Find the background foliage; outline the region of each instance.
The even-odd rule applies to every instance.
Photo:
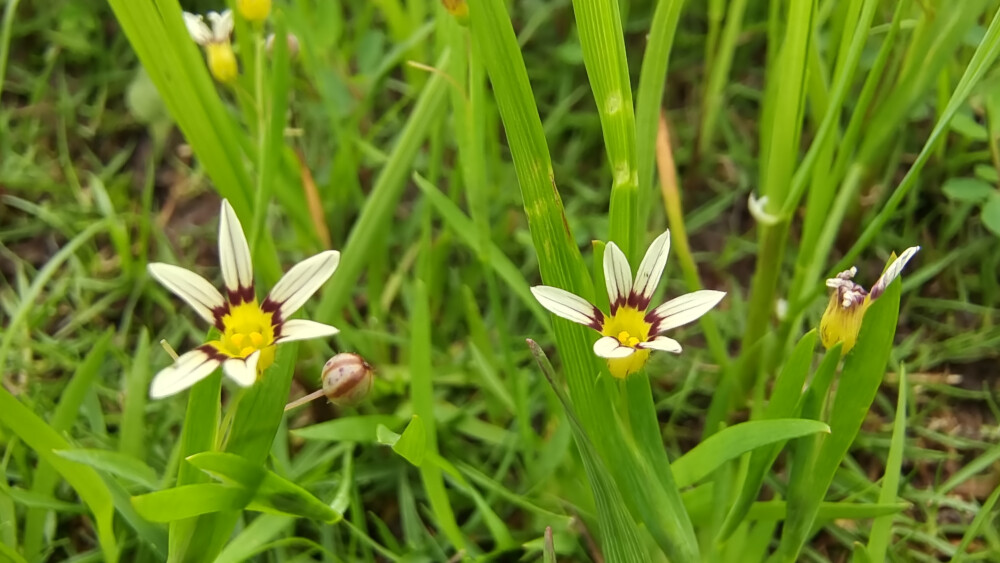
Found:
[[[243,74],[235,90],[214,84],[180,22],[180,11],[222,9],[221,4],[159,0],[95,2],[6,0],[0,37],[0,355],[4,391],[0,391],[0,560],[178,560],[216,552],[220,561],[320,560],[635,560],[665,553],[673,560],[872,560],[1000,559],[996,380],[1000,194],[997,1],[967,0],[958,11],[945,1],[473,1],[461,22],[431,0],[276,2],[268,31],[295,34],[299,52],[259,50],[245,21],[235,31]],[[204,337],[204,327],[145,274],[147,260],[168,261],[214,277],[218,197],[232,200],[252,241],[259,282],[269,287],[289,265],[326,247],[343,251],[342,265],[306,315],[342,328],[337,338],[288,350],[284,369],[235,405],[214,379],[183,397],[147,402],[148,380],[170,360],[157,344],[162,337],[179,349]],[[621,384],[599,377],[589,332],[552,318],[533,301],[527,287],[544,281],[602,301],[601,241],[615,240],[635,263],[654,236],[670,226],[674,246],[660,294],[668,298],[702,287],[729,292],[719,310],[674,335],[686,346],[682,356],[654,355],[645,373]],[[820,355],[813,332],[825,307],[823,278],[857,263],[861,283],[869,288],[893,251],[923,246],[901,281],[873,306],[857,349],[838,366],[839,350]],[[278,421],[280,404],[317,387],[321,366],[335,351],[357,351],[377,368],[376,392],[356,410],[315,403]],[[746,202],[765,195],[773,223],[755,221]],[[217,423],[233,420],[223,454]]]

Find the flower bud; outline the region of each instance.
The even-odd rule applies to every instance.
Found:
[[[466,0],[442,0],[442,3],[445,9],[461,24],[466,25],[469,18],[469,8]]]
[[[237,0],[237,10],[246,20],[257,23],[261,23],[267,19],[271,10],[271,0]]]
[[[299,41],[295,35],[290,33],[286,35],[286,43],[287,45],[289,58],[293,58],[298,54],[300,47]],[[269,55],[273,52],[276,35],[272,33],[267,37],[266,44],[266,49]]]
[[[374,372],[372,368],[361,356],[351,353],[340,353],[331,358],[324,366],[322,375],[323,391],[327,398],[333,403],[342,407],[355,405],[365,398],[372,389],[374,380]]]

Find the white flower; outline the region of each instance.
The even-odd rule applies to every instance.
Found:
[[[204,46],[215,43],[228,43],[234,26],[232,10],[226,10],[222,13],[210,12],[205,16],[184,12],[183,17],[185,24],[190,35],[197,44]],[[205,23],[206,16],[212,26]]]
[[[243,387],[252,385],[260,374],[273,363],[276,345],[287,342],[331,336],[339,331],[334,327],[313,321],[290,318],[320,286],[328,280],[338,266],[340,255],[338,251],[324,251],[293,266],[277,283],[261,304],[257,303],[253,280],[253,272],[249,246],[239,221],[228,201],[222,200],[219,230],[219,256],[226,292],[225,297],[209,282],[197,274],[177,266],[161,263],[149,263],[148,269],[152,277],[187,303],[205,320],[220,330],[221,338],[206,343],[180,356],[174,364],[160,371],[153,379],[150,391],[151,398],[161,398],[178,393],[210,375],[221,365],[225,374]]]
[[[668,230],[655,239],[647,251],[640,265],[634,281],[629,263],[623,253],[614,242],[609,242],[605,249],[603,265],[610,305],[610,316],[606,317],[598,308],[582,298],[559,288],[547,286],[537,286],[530,289],[537,300],[549,311],[563,318],[592,328],[604,335],[592,346],[596,355],[607,360],[610,372],[614,377],[622,378],[642,368],[652,350],[681,353],[681,344],[661,333],[694,321],[710,310],[725,296],[725,292],[709,290],[697,291],[671,300],[649,311],[650,301],[659,283],[669,253],[670,239]]]

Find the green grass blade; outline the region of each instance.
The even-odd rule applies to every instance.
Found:
[[[130,365],[126,367],[121,430],[119,442],[119,451],[141,461],[145,461],[146,439],[145,413],[151,374],[150,365],[150,344],[148,332],[144,326],[140,331],[138,336],[135,350]]]
[[[597,516],[603,536],[603,553],[608,562],[620,562],[624,563],[647,560],[648,556],[635,530],[635,524],[625,508],[625,504],[604,463],[579,420],[569,399],[555,379],[555,372],[541,348],[533,341],[529,340],[528,344],[539,367],[564,408],[568,418],[594,493]]]
[[[788,497],[791,504],[789,522],[782,534],[780,553],[784,561],[795,561],[812,527],[818,507],[831,483],[837,468],[854,440],[871,405],[884,375],[895,333],[898,315],[901,282],[897,278],[867,310],[855,348],[847,355],[830,416],[831,434],[823,440],[812,467],[800,467],[795,470],[810,472],[810,478],[800,480],[806,490],[790,489]]]
[[[768,92],[766,96],[761,131],[761,196],[769,198],[764,212],[777,216],[789,192],[794,164],[797,160],[805,97],[806,61],[813,29],[815,0],[807,0],[790,4],[785,36],[774,66],[768,65]],[[787,221],[772,225],[758,224],[759,252],[749,294],[751,298],[742,344],[745,356],[741,381],[744,394],[752,388],[758,367],[759,348],[753,346],[765,335],[772,314],[775,294],[788,234]],[[779,16],[772,12],[771,20]]]
[[[638,166],[636,150],[635,116],[619,6],[616,0],[573,0],[574,12],[586,69],[600,118],[606,150],[612,173],[612,186],[610,198],[609,239],[618,243],[625,255],[631,257],[639,252],[640,229],[638,223]]]
[[[777,419],[771,420],[750,421],[731,426],[707,438],[674,462],[671,466],[678,486],[685,487],[696,483],[709,475],[727,461],[734,459],[745,453],[769,444],[818,433],[829,433],[830,429],[826,424],[819,421],[800,419]]]
[[[426,433],[426,449],[433,454],[437,454],[437,434],[434,415],[433,368],[431,361],[431,328],[432,322],[426,285],[421,281],[416,281],[412,308],[410,312],[411,326],[410,361],[411,383],[411,395],[414,407],[414,413],[423,420]],[[439,527],[457,551],[466,548],[466,541],[462,532],[458,526],[444,483],[441,470],[430,464],[416,464],[420,466],[420,471],[426,492]]]
[[[158,478],[156,473],[151,467],[129,455],[118,452],[98,449],[82,449],[60,450],[53,452],[65,459],[89,466],[95,469],[140,485],[148,489],[155,489],[158,485]]]
[[[5,389],[0,388],[0,421],[58,472],[77,493],[93,514],[104,559],[112,563],[118,561],[119,552],[113,526],[114,507],[110,493],[98,474],[92,469],[64,459],[54,453],[57,450],[65,450],[72,447],[60,434],[16,399]]]
[[[351,231],[342,252],[342,258],[336,273],[327,285],[315,313],[316,318],[334,319],[340,317],[340,311],[354,292],[364,267],[370,259],[371,251],[381,232],[388,228],[406,184],[412,162],[432,127],[438,120],[445,106],[446,90],[450,85],[441,74],[435,74],[427,83],[420,95],[388,158],[388,162],[379,175],[370,195]],[[439,67],[447,61],[446,55],[438,63]]]
[[[413,179],[424,195],[430,202],[459,239],[473,250],[482,251],[482,241],[476,237],[476,224],[432,184],[419,174],[414,174]],[[521,300],[543,326],[550,325],[548,315],[541,307],[531,293],[529,285],[517,267],[503,252],[499,247],[487,240],[485,251],[487,255],[487,263],[494,269],[496,273]]]
[[[959,82],[949,99],[944,111],[939,117],[925,144],[912,165],[877,215],[868,224],[856,242],[832,271],[841,271],[854,261],[883,227],[909,192],[917,185],[917,181],[924,166],[928,161],[946,132],[952,119],[963,105],[984,75],[993,65],[1000,53],[1000,10],[997,10],[983,39],[977,47]]]
[[[878,500],[879,504],[888,504],[896,501],[898,494],[902,468],[903,452],[905,446],[907,413],[907,396],[909,391],[905,366],[901,366],[899,373],[899,389],[890,447]],[[893,515],[877,517],[872,524],[867,547],[867,553],[873,561],[885,561],[888,548],[891,542]]]
[[[802,395],[802,391],[812,360],[818,332],[814,330],[806,334],[799,342],[777,378],[769,401],[763,413],[765,419],[789,418],[797,415],[796,409]],[[759,495],[766,473],[774,463],[782,447],[781,443],[753,451],[744,481],[737,500],[731,509],[726,521],[720,532],[720,538],[728,538],[735,530]]]
[[[568,227],[554,177],[543,128],[537,111],[521,53],[503,2],[496,0],[469,3],[474,53],[480,53],[490,78],[518,178],[524,207],[544,282],[586,297],[593,296],[592,284]],[[602,457],[616,462],[607,466],[636,519],[644,520],[660,546],[676,561],[697,560],[697,542],[677,491],[648,484],[660,482],[627,441],[604,392],[592,382],[597,364],[591,350],[592,336],[582,327],[556,318],[553,325],[563,366],[580,420]]]

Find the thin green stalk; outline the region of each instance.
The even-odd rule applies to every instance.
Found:
[[[573,0],[573,6],[585,64],[600,118],[605,145],[612,174],[612,184],[610,200],[609,238],[618,244],[628,258],[639,252],[640,230],[638,223],[638,182],[639,166],[637,161],[635,116],[618,1],[612,0]]]
[[[715,134],[716,124],[721,110],[726,107],[724,91],[729,77],[738,37],[742,29],[742,23],[748,0],[733,0],[726,9],[726,19],[720,42],[708,66],[708,78],[702,99],[700,127],[698,137],[698,154],[703,157],[708,154]],[[717,25],[716,20],[710,16],[710,25]],[[723,4],[719,1],[711,4]],[[710,14],[714,11],[710,7]]]
[[[765,101],[765,117],[762,129],[762,154],[764,165],[761,170],[762,195],[769,199],[764,211],[777,216],[789,193],[801,129],[803,111],[806,61],[812,32],[814,0],[791,3],[785,37],[774,66],[769,66],[768,79],[774,85],[769,87],[770,94]],[[755,376],[762,367],[758,348],[753,347],[766,333],[771,319],[777,283],[781,272],[788,231],[787,220],[773,225],[759,224],[759,252],[750,291],[750,301],[746,327],[742,343],[744,354],[741,388],[744,395],[753,388]]]

